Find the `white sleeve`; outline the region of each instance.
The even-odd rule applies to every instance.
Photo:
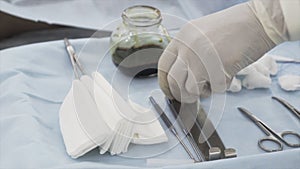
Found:
[[[300,0],[251,0],[248,4],[259,20],[264,28],[265,31],[270,38],[275,44],[279,44],[285,41],[289,41],[300,40]]]
[[[284,16],[288,31],[289,32],[290,40],[294,41],[296,40],[300,40],[300,0],[280,0],[281,8]]]

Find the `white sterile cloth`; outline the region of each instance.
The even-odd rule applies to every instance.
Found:
[[[80,80],[74,80],[72,87],[66,97],[60,109],[60,126],[67,152],[72,158],[78,158],[91,150],[99,146],[102,154],[108,151],[113,155],[126,152],[130,142],[137,144],[154,144],[166,142],[168,139],[164,131],[156,117],[154,112],[130,101],[127,101],[120,96],[105,79],[100,73],[94,72],[93,76],[95,79],[93,83],[87,76],[82,76]]]
[[[179,0],[124,0],[113,0],[109,1],[101,0],[4,0],[0,0],[0,11],[1,11],[23,18],[35,21],[43,21],[48,23],[52,23],[95,29],[113,30],[116,28],[112,25],[112,21],[119,19],[123,10],[129,6],[138,5],[149,5],[158,8],[162,12],[163,18],[163,25],[169,29],[174,29],[179,28],[187,21],[182,20],[188,20],[200,17],[207,14],[223,9],[238,3],[246,1],[247,0],[228,0],[224,1],[216,0],[187,0],[183,1]]]

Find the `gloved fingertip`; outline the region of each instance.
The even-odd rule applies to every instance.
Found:
[[[207,98],[211,96],[212,92],[211,87],[209,82],[204,82],[206,83],[203,83],[199,90],[201,90],[200,97],[203,98]]]
[[[171,93],[169,86],[169,84],[167,78],[167,73],[160,70],[158,70],[158,75],[159,85],[162,90],[166,96],[170,99],[173,99],[174,98],[172,94]]]
[[[242,83],[240,79],[237,79],[235,76],[232,80],[229,88],[228,91],[233,92],[237,92],[241,91],[242,87]]]
[[[107,152],[107,150],[101,148],[100,153],[101,155]]]

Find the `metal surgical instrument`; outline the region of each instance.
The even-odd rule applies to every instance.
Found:
[[[300,59],[295,58],[291,58],[283,56],[271,54],[267,54],[272,57],[277,61],[275,62],[282,63],[300,63]]]
[[[283,105],[291,112],[297,117],[298,117],[299,121],[300,119],[300,111],[296,109],[296,108],[286,101],[280,98],[273,96],[272,99],[276,100]]]
[[[75,50],[67,38],[64,38],[64,44],[65,42],[66,49],[69,55],[71,62],[73,66],[74,73],[77,79],[78,78],[81,76],[78,74],[85,74],[85,72],[81,64],[80,63],[78,58],[75,52]],[[78,67],[79,71],[77,69]]]
[[[190,157],[190,158],[196,162],[196,161],[192,154],[186,145],[181,139],[177,131],[165,113],[161,108],[156,102],[152,96],[149,97],[150,101],[156,110],[160,115],[161,119],[163,120],[165,124],[170,130],[178,140]]]
[[[176,111],[176,116],[181,119],[185,127],[189,130],[201,153],[204,161],[215,160],[226,158],[232,158],[237,156],[236,150],[232,148],[226,148],[223,143],[221,138],[210,120],[207,116],[206,113],[199,102],[189,103],[191,104],[185,103],[181,103],[175,100],[169,100],[169,102]]]
[[[285,131],[281,133],[277,133],[269,127],[265,123],[255,116],[250,112],[244,108],[239,107],[238,110],[255,123],[267,136],[268,137],[263,138],[258,141],[258,146],[263,150],[267,152],[271,152],[282,151],[283,149],[283,143],[288,146],[291,147],[300,147],[300,134],[292,131]],[[298,139],[298,143],[297,144],[291,143],[285,140],[286,135],[287,136],[293,136],[297,138]],[[276,144],[277,146],[277,148],[271,149],[273,148],[268,148],[263,145],[264,142],[272,142]]]
[[[203,156],[202,158],[202,154],[201,152],[197,146],[197,143],[195,142],[193,137],[191,133],[190,132],[183,123],[180,117],[177,116],[177,114],[176,110],[174,106],[169,99],[166,99],[168,104],[175,119],[177,118],[178,120],[178,122],[181,127],[184,134],[186,135],[189,142],[197,156],[199,160],[204,161]]]
[[[206,113],[202,107],[203,106],[199,105],[195,123],[194,127],[191,130],[192,134],[195,134],[199,132],[198,142],[199,144],[200,150],[202,146],[202,153],[208,156],[206,156],[206,160],[217,160],[222,158],[222,153],[225,149],[225,147],[221,139],[216,131],[214,126],[211,122],[206,115]],[[209,135],[206,128],[204,126],[205,122],[209,127],[209,128],[214,130],[214,132]]]

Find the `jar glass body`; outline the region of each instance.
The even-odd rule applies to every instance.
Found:
[[[123,22],[113,32],[110,40],[112,61],[118,68],[118,69],[127,74],[137,77],[145,77],[157,74],[157,66],[159,58],[163,51],[171,40],[165,28],[161,24],[161,16],[159,11],[155,8],[147,6],[135,6],[125,9],[122,15]]]

